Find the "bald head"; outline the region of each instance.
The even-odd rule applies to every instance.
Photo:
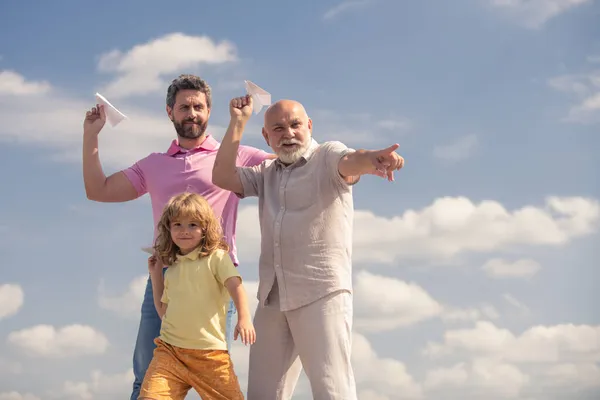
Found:
[[[302,104],[297,101],[284,99],[276,102],[267,109],[264,116],[263,136],[282,162],[287,163],[292,163],[300,157],[306,150],[311,143],[312,131],[312,122],[308,116]]]
[[[294,114],[295,116],[302,117],[308,120],[308,116],[304,107],[300,102],[293,100],[286,99],[282,99],[272,104],[265,112],[264,117],[265,127],[269,126],[272,122],[273,119],[279,119],[288,115]]]

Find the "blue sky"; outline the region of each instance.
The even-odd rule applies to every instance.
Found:
[[[147,197],[125,204],[98,204],[86,200],[81,175],[81,126],[86,109],[93,106],[97,90],[131,118],[114,128],[107,127],[101,132],[100,154],[106,174],[117,171],[153,151],[165,151],[175,134],[163,108],[167,83],[182,72],[204,76],[214,89],[210,132],[221,138],[228,120],[227,102],[242,93],[245,78],[271,91],[274,99],[293,98],[303,102],[313,120],[316,140],[339,140],[354,148],[381,148],[397,142],[407,163],[393,184],[368,176],[355,188],[355,336],[353,356],[361,400],[424,399],[592,399],[600,396],[600,335],[598,249],[600,214],[598,169],[600,140],[600,2],[592,0],[323,1],[287,3],[268,0],[235,5],[105,1],[90,8],[72,0],[53,3],[14,2],[0,7],[0,176],[0,249],[4,264],[0,281],[0,400],[106,399],[125,398],[130,393],[132,355],[146,270],[145,256],[140,250],[152,237],[151,209]],[[250,298],[255,298],[258,249],[256,200],[243,200],[238,221],[238,248]],[[243,142],[267,149],[260,135],[262,116],[253,116]],[[234,358],[242,382],[246,379],[248,349],[235,345]],[[310,399],[306,380],[301,381],[294,399]]]

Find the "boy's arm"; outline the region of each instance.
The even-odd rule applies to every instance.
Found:
[[[238,314],[238,321],[249,320],[251,319],[251,316],[248,304],[247,296],[243,287],[241,278],[238,276],[234,276],[227,279],[224,284],[230,295],[236,307]]]
[[[162,300],[164,289],[164,279],[162,271],[153,272],[151,274],[151,279],[153,294],[154,304],[158,314],[161,320],[166,312],[168,304],[162,302]]]

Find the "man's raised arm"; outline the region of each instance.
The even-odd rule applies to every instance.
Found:
[[[122,202],[132,200],[138,197],[136,190],[124,173],[120,172],[115,173],[107,178],[104,173],[100,161],[98,151],[98,135],[105,123],[106,117],[103,105],[98,105],[86,113],[86,117],[84,121],[83,149],[83,177],[86,194],[88,199],[100,202]]]
[[[252,112],[252,99],[249,95],[231,100],[230,105],[230,113],[231,119],[225,135],[222,140],[215,161],[212,174],[212,183],[221,188],[235,193],[239,195],[243,195],[244,189],[237,169],[236,162],[239,146],[246,124]]]

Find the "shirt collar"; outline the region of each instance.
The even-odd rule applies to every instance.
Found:
[[[173,156],[179,153],[183,153],[196,150],[197,151],[201,150],[212,151],[216,150],[219,146],[219,142],[211,135],[207,135],[204,141],[198,146],[193,149],[188,150],[180,147],[177,139],[174,139],[171,144],[167,151],[167,155]]]
[[[311,137],[311,143],[306,150],[302,155],[294,164],[286,165],[278,159],[275,160],[277,166],[281,168],[292,167],[297,167],[304,164],[311,158],[315,151],[319,147],[319,143]]]
[[[179,262],[191,260],[192,261],[196,260],[199,258],[201,250],[200,248],[197,248],[184,255],[180,254],[177,254],[176,257]]]

